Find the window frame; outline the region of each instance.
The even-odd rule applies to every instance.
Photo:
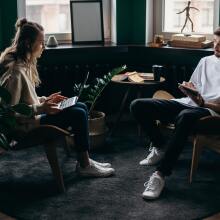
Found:
[[[71,32],[69,33],[53,33],[45,34],[45,42],[47,41],[50,35],[54,35],[60,44],[61,43],[72,43],[72,34]],[[26,0],[17,0],[17,10],[18,18],[26,17]],[[106,12],[110,17],[109,31],[110,32],[109,34],[110,36],[105,37],[104,40],[106,42],[110,42],[111,40],[111,6],[112,2],[113,1],[109,0],[108,11],[109,12]],[[104,8],[103,6],[103,10],[105,10]]]
[[[153,25],[154,35],[157,34],[163,35],[165,39],[170,39],[172,34],[177,33],[175,32],[165,32],[163,31],[164,23],[164,19],[163,19],[165,15],[164,16],[165,10],[165,0],[154,0],[153,7],[153,15],[154,19]],[[219,25],[220,7],[219,9],[220,4],[220,0],[214,0],[214,14],[213,31],[219,26]],[[207,39],[212,40],[213,38],[213,34],[206,34],[202,33],[204,35],[205,35]],[[194,33],[197,34],[202,34],[198,32],[197,32]]]

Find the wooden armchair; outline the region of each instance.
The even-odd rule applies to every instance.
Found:
[[[206,147],[218,153],[220,153],[220,117],[218,116],[208,116],[200,119],[197,124],[195,130],[193,142],[193,151],[191,167],[190,176],[190,183],[191,183],[196,171],[198,167],[199,158],[203,148]]]
[[[194,130],[192,135],[193,139],[193,150],[191,166],[190,175],[190,180],[189,178],[190,183],[191,183],[196,171],[198,167],[199,158],[203,148],[207,147],[219,153],[220,153],[220,117],[218,116],[208,116],[200,119],[197,123]],[[160,99],[164,99],[168,100],[174,97],[166,91],[160,90],[153,95],[153,98]]]
[[[44,146],[44,149],[53,174],[55,178],[58,188],[60,192],[65,192],[65,188],[62,173],[59,164],[57,156],[56,147],[57,144],[59,139],[71,136],[73,135],[67,131],[55,126],[51,125],[40,125],[40,126],[34,129],[27,133],[22,137],[16,137],[16,143],[11,147],[15,150],[18,150],[26,148],[31,147],[42,145]],[[66,143],[65,146],[66,149],[68,153],[69,151],[69,147]]]

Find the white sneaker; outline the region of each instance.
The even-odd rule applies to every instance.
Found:
[[[147,183],[146,181],[144,185],[146,187],[144,193],[143,191],[142,197],[145,199],[155,199],[159,197],[165,185],[165,179],[159,175],[158,174],[157,172],[154,172]]]
[[[82,168],[79,164],[78,162],[76,166],[76,171],[78,174],[79,175],[83,177],[107,177],[112,175],[116,172],[115,171],[113,168],[106,168],[99,166],[94,163],[92,163],[88,166],[84,168]]]
[[[91,165],[93,163],[104,168],[110,168],[111,166],[111,164],[109,163],[104,163],[98,162],[90,158],[89,160]]]
[[[152,145],[149,149],[150,152],[147,157],[139,162],[140,165],[155,165],[159,162],[160,162],[164,155],[164,152],[158,148],[153,146]]]

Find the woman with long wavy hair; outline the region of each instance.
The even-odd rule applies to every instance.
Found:
[[[113,174],[114,170],[109,163],[100,163],[89,158],[88,152],[89,148],[88,121],[88,114],[86,105],[82,103],[78,103],[71,107],[62,110],[58,107],[58,103],[67,98],[56,92],[48,97],[38,97],[35,89],[41,82],[38,73],[36,64],[44,49],[44,30],[42,26],[37,23],[28,21],[25,17],[22,19],[18,19],[15,26],[16,28],[16,33],[14,38],[10,47],[6,48],[0,57],[0,76],[1,74],[0,84],[6,88],[10,93],[12,97],[11,102],[11,106],[20,103],[26,103],[32,108],[33,112],[32,117],[28,118],[20,116],[17,119],[17,129],[28,131],[42,124],[49,124],[64,128],[71,127],[73,132],[76,145],[77,157],[77,163],[76,170],[78,174],[82,176],[101,177],[106,177]]]

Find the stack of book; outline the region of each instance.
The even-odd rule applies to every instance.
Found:
[[[132,82],[139,83],[143,83],[145,81],[149,81],[154,80],[154,76],[153,73],[141,73],[134,71],[135,72],[130,72],[124,73],[128,76],[128,80]]]
[[[134,71],[135,72],[127,72],[126,75],[128,76],[128,80],[132,82],[139,83],[143,83],[144,82],[144,78],[140,77],[138,72]]]
[[[173,35],[172,36],[170,42],[169,41],[170,46],[175,47],[196,48],[205,48],[212,47],[213,43],[212,41],[208,40],[206,40],[206,37],[202,35],[189,35],[179,34],[175,34]]]
[[[112,81],[120,82],[121,81],[128,81],[136,83],[144,83],[144,81],[153,81],[154,79],[154,74],[152,73],[142,73],[134,71],[135,72],[127,72],[123,74],[115,75],[112,79]]]

